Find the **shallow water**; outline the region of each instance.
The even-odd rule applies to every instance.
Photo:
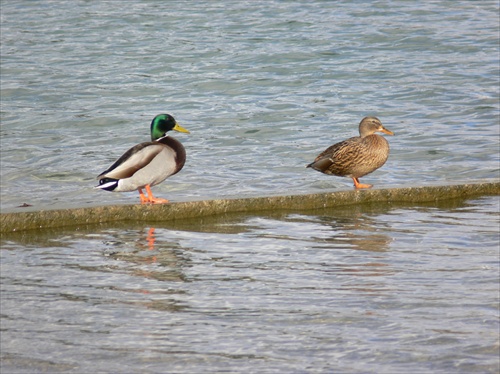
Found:
[[[185,169],[153,190],[157,195],[175,201],[332,191],[351,187],[351,181],[322,175],[303,167],[328,145],[356,134],[360,119],[375,114],[396,136],[388,138],[392,151],[386,166],[361,180],[382,187],[421,185],[499,178],[499,7],[497,1],[356,2],[322,1],[184,2],[118,1],[30,2],[1,2],[1,113],[1,212],[22,211],[23,202],[37,209],[138,202],[137,193],[114,194],[93,189],[95,177],[132,145],[149,139],[149,123],[157,113],[170,112],[191,134],[175,134],[188,151]],[[143,222],[5,234],[1,242],[1,373],[113,372],[370,373],[424,372],[443,373],[499,373],[499,198],[486,197],[424,206],[398,205],[359,206],[339,209],[206,218],[172,224]]]
[[[188,159],[184,170],[153,190],[172,201],[291,192],[314,192],[351,187],[351,180],[325,176],[303,167],[325,148],[357,133],[357,125],[365,115],[376,115],[396,136],[388,137],[393,151],[386,166],[363,179],[378,186],[408,185],[499,177],[499,87],[498,62],[499,44],[498,1],[447,1],[368,3],[314,1],[304,2],[172,2],[168,4],[146,1],[129,2],[103,1],[98,4],[81,1],[71,3],[18,1],[2,3],[1,84],[1,208],[9,211],[24,203],[40,208],[138,202],[137,193],[116,194],[93,189],[96,176],[133,145],[149,139],[149,125],[155,114],[168,112],[193,133],[175,135],[187,147]]]
[[[497,196],[423,206],[395,205],[387,207],[366,206],[299,212],[281,212],[257,216],[227,216],[181,221],[174,224],[135,223],[4,235],[1,254],[2,300],[2,372],[133,372],[152,373],[175,372],[198,373],[333,372],[352,373],[369,372],[498,373],[499,367],[499,277],[498,254],[499,200]]]

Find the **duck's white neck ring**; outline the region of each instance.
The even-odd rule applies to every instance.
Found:
[[[164,136],[155,140],[156,141],[158,142],[162,140],[163,139],[167,138],[168,136],[168,134],[165,134]]]

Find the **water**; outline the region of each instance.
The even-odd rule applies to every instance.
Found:
[[[132,145],[149,139],[149,123],[156,114],[170,112],[191,134],[175,134],[188,151],[185,169],[153,190],[157,196],[176,201],[330,191],[351,188],[351,180],[325,176],[303,167],[327,146],[356,134],[360,119],[375,114],[396,136],[388,137],[392,152],[386,166],[361,180],[382,187],[436,184],[499,178],[499,6],[497,1],[355,2],[306,1],[196,2],[109,1],[39,2],[1,2],[1,158],[1,212],[22,211],[23,202],[37,209],[139,202],[137,193],[116,194],[94,190],[95,177]],[[4,235],[1,240],[1,373],[38,372],[193,372],[347,372],[375,372],[498,373],[499,369],[499,205],[498,196],[424,206],[362,206],[343,209],[207,218],[170,224],[142,222]]]
[[[137,193],[114,194],[93,189],[98,175],[131,146],[149,139],[149,125],[155,114],[168,112],[193,133],[174,135],[187,147],[188,159],[183,171],[153,190],[160,196],[175,201],[233,196],[258,196],[269,193],[314,192],[351,187],[351,180],[325,176],[303,167],[330,144],[357,134],[357,125],[365,115],[376,115],[397,136],[388,137],[393,151],[386,166],[364,179],[378,186],[408,185],[499,177],[499,42],[498,5],[497,1],[453,1],[352,3],[320,1],[298,2],[283,1],[159,3],[147,1],[102,1],[98,4],[81,1],[71,3],[18,1],[2,3],[1,85],[2,109],[1,148],[1,207],[5,212],[25,203],[42,208],[138,202]]]
[[[497,196],[416,207],[395,204],[391,207],[367,206],[299,212],[280,212],[256,216],[222,216],[167,224],[141,223],[10,234],[3,238],[1,255],[2,297],[2,373],[34,372],[213,373],[322,372],[365,373],[497,373],[500,368],[498,234],[500,201]]]

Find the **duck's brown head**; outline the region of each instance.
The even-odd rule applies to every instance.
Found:
[[[373,134],[376,132],[380,132],[384,133],[388,135],[394,135],[394,133],[384,127],[378,118],[374,117],[366,117],[361,120],[359,127],[359,133],[362,138]]]

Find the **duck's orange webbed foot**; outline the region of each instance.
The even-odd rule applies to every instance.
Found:
[[[151,199],[150,197],[149,203],[156,204],[162,204],[169,203],[169,200],[165,199],[152,197]]]
[[[154,197],[152,193],[149,185],[146,185],[145,187],[147,195],[143,194],[141,189],[139,189],[140,198],[141,204],[149,204],[147,203],[156,204],[160,204],[169,203],[169,200],[165,199],[157,198]]]
[[[368,189],[372,187],[374,186],[370,184],[364,184],[360,183],[358,178],[356,178],[352,177],[353,181],[354,181],[354,185],[356,189]]]

